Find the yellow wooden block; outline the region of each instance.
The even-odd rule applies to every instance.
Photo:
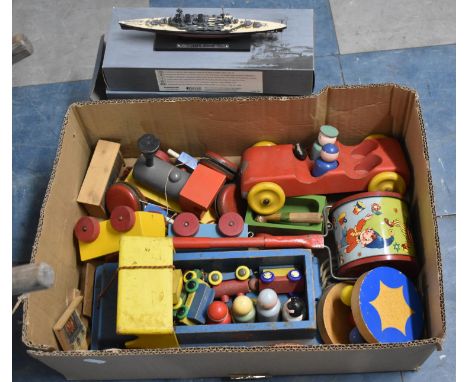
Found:
[[[122,236],[120,246],[116,325],[117,334],[144,335],[135,342],[131,341],[129,345],[134,347],[149,343],[155,346],[162,346],[173,345],[172,336],[174,336],[173,317],[173,293],[172,289],[173,275],[173,246],[171,238],[156,238],[129,236]]]
[[[82,261],[86,261],[119,251],[121,237],[132,236],[165,237],[165,224],[164,217],[160,214],[138,211],[136,214],[135,225],[128,231],[123,233],[115,230],[111,225],[110,220],[100,222],[100,232],[97,239],[90,243],[79,241],[79,245],[80,257]]]
[[[175,201],[171,200],[167,200],[163,194],[157,193],[150,190],[135,180],[133,176],[133,172],[132,170],[124,181],[138,188],[143,195],[148,199],[153,202],[166,207],[176,212],[182,212],[180,205]],[[209,209],[203,216],[200,220],[200,223],[207,224],[216,222],[216,218]]]

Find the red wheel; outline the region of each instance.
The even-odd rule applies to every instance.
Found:
[[[184,237],[195,236],[199,229],[199,222],[198,218],[195,214],[187,212],[183,212],[176,217],[172,226],[175,235]]]
[[[93,242],[99,236],[100,230],[99,220],[97,218],[86,216],[79,219],[75,226],[74,231],[76,238],[80,241],[87,243]]]
[[[216,153],[208,150],[205,154],[206,159],[202,160],[199,162],[213,169],[222,173],[226,176],[228,180],[232,180],[236,175],[238,170],[238,166],[234,163]]]
[[[116,231],[121,232],[126,232],[130,230],[134,225],[136,220],[136,216],[135,211],[131,208],[127,206],[118,206],[112,211],[110,219],[110,224]]]
[[[218,229],[223,236],[231,237],[235,237],[240,235],[244,228],[244,221],[242,217],[238,214],[234,212],[230,212],[223,214],[220,218],[218,222]]]
[[[105,198],[106,208],[110,214],[116,207],[121,206],[127,206],[131,208],[135,211],[139,211],[143,209],[142,202],[146,200],[142,194],[134,187],[127,183],[121,182],[117,182],[109,187],[109,188],[106,192]]]
[[[241,216],[245,215],[246,207],[246,202],[241,197],[239,192],[238,187],[235,183],[231,183],[223,186],[219,192],[215,200],[215,211],[219,217],[226,213],[231,212],[235,212],[241,215]]]

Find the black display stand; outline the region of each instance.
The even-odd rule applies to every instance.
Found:
[[[163,34],[159,34],[155,33],[154,50],[157,51],[246,51],[250,51],[251,41],[250,35],[238,36],[230,38],[193,38],[195,37],[185,38],[182,36]]]

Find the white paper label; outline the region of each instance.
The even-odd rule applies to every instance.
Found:
[[[188,92],[236,92],[263,93],[263,85],[262,72],[258,71],[237,71],[191,70],[155,70],[160,91],[172,91],[177,92],[181,91]]]

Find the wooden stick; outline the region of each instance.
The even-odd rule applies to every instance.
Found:
[[[269,215],[259,215],[254,219],[258,222],[280,222],[303,223],[308,223],[317,224],[322,222],[323,218],[322,214],[317,212],[292,212],[290,213],[285,212],[281,213],[277,213]]]
[[[49,288],[53,285],[55,278],[54,270],[46,263],[39,263],[37,264],[29,264],[13,267],[12,274],[12,294],[15,295]]]

